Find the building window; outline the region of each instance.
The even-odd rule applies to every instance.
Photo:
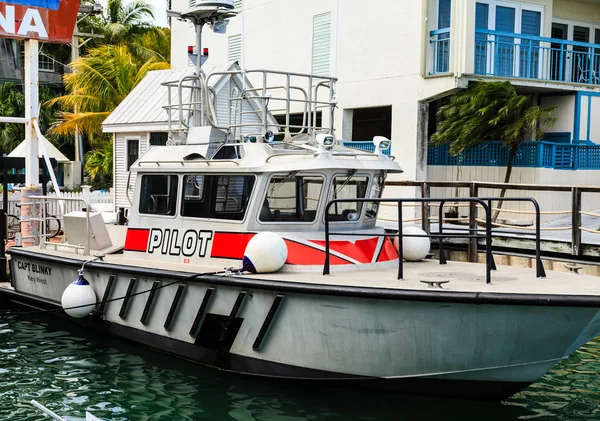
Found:
[[[356,198],[363,199],[366,195],[369,179],[366,175],[355,176],[353,170],[346,175],[335,176],[332,183],[328,201],[339,199],[352,199]],[[343,221],[356,222],[360,219],[363,203],[359,202],[343,202],[332,205],[329,209],[329,221]]]
[[[162,132],[159,132],[155,133],[150,133],[150,145],[153,146],[166,146],[168,139],[168,133]]]
[[[127,142],[127,171],[129,170],[131,166],[139,157],[139,140],[137,139],[128,139]]]
[[[187,217],[222,219],[240,221],[244,219],[255,181],[255,176],[227,175],[210,175],[197,174],[185,176],[181,214]]]
[[[167,215],[171,216],[175,215],[177,195],[177,187],[178,177],[175,175],[144,175],[142,178],[139,210],[140,214]]]
[[[308,128],[308,113],[290,113],[289,117],[289,121],[290,131],[292,134],[297,133]],[[323,127],[322,111],[317,111],[315,120],[315,113],[313,113],[311,119],[312,119],[311,124],[314,127],[319,128]],[[280,127],[286,127],[286,115],[284,114],[274,115],[274,117]]]
[[[476,5],[475,67],[475,73],[499,76],[538,78],[540,70],[540,41],[528,38],[528,36],[539,36],[543,31],[542,24],[544,20],[543,7],[534,5],[506,3],[493,0],[480,0]],[[522,34],[524,37],[515,37],[504,35],[490,35],[480,30],[487,30],[503,32],[507,34]]]
[[[259,216],[259,220],[263,222],[314,222],[316,219],[316,214],[321,194],[323,183],[323,177],[308,175],[296,175],[296,171],[286,175],[275,175],[270,179],[266,197],[263,202]]]
[[[383,136],[391,140],[392,116],[392,107],[390,106],[384,107],[362,108],[353,110],[352,125],[352,141],[367,141],[371,140],[376,136]]]
[[[331,29],[331,12],[317,15],[313,16],[313,33],[312,56],[312,73],[318,75],[328,75],[330,70]]]
[[[241,40],[241,35],[235,35],[229,36],[228,41],[228,59],[229,63],[239,61],[241,60],[241,47],[242,49]]]
[[[39,69],[40,71],[53,72],[55,71],[55,64],[53,59],[52,59],[48,56],[43,54],[39,54],[38,63]]]

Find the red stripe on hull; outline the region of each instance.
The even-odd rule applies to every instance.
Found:
[[[377,262],[383,262],[398,259],[398,253],[393,244],[388,237],[385,236],[381,251],[377,259]]]
[[[300,265],[323,265],[325,261],[325,252],[307,245],[293,241],[285,239],[285,242],[288,249],[288,256],[285,264]],[[330,254],[330,265],[340,265],[353,264],[351,262]]]
[[[124,246],[124,250],[129,251],[133,251],[146,252],[150,233],[149,229],[128,228],[127,232]]]
[[[240,233],[216,232],[214,234],[211,251],[211,258],[243,259],[245,250],[248,243],[255,233]]]
[[[348,241],[342,241],[338,240],[334,241],[330,241],[330,250],[335,251],[344,255],[361,263],[371,263],[379,241],[378,236],[370,239],[358,240],[354,242]],[[315,240],[310,241],[324,247],[325,245],[325,241]]]

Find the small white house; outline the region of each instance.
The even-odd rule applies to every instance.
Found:
[[[169,90],[163,83],[177,81],[193,72],[193,68],[153,71],[147,75],[118,106],[103,123],[103,132],[113,133],[113,183],[116,208],[131,208],[130,199],[134,188],[133,183],[129,183],[129,167],[153,146],[165,146],[169,140],[178,141],[179,114],[178,110],[171,111],[172,123],[170,130],[168,113],[165,107],[169,104]],[[241,92],[243,83],[240,77],[231,78],[224,75],[211,78],[209,84],[216,94],[216,112],[218,121],[227,121],[234,110],[230,110],[229,98],[240,95],[235,92]],[[242,101],[242,122],[246,124],[260,123],[259,113],[261,105],[254,99],[250,98]],[[238,64],[234,63],[227,67],[204,68],[205,74],[239,70]],[[171,104],[177,103],[176,93],[172,93]],[[190,102],[183,91],[182,102]],[[276,125],[275,119],[269,115],[269,120]],[[245,127],[242,132],[253,129],[251,127]]]

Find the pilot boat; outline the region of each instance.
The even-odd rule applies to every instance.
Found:
[[[206,74],[198,64],[195,71],[165,83],[171,101],[164,105],[172,130],[168,146],[153,146],[130,167],[131,205],[126,226],[104,225],[99,215],[87,210],[64,215],[65,238],[62,243],[49,242],[41,231],[35,245],[9,248],[12,289],[2,289],[2,296],[42,308],[63,308],[78,321],[145,346],[216,368],[265,378],[378,388],[417,393],[497,400],[525,388],[600,332],[600,286],[596,277],[544,271],[538,258],[538,269],[495,267],[491,254],[489,206],[477,198],[463,199],[486,209],[486,263],[447,262],[426,257],[429,246],[422,247],[423,238],[400,222],[394,232],[379,227],[376,220],[383,204],[395,206],[402,222],[402,205],[415,198],[382,198],[386,176],[403,171],[396,161],[382,152],[389,140],[376,137],[373,153],[344,147],[334,136],[335,78],[267,70],[232,70]],[[210,5],[195,9],[181,17],[193,19],[198,28],[232,13],[229,7]],[[316,110],[329,110],[327,128],[316,125]],[[227,87],[225,98],[217,96],[214,79]],[[280,124],[271,117],[276,106],[285,114]],[[302,121],[293,123],[291,113],[300,108]],[[37,197],[43,211],[45,201],[66,199]],[[259,109],[245,107],[244,101],[252,101]],[[445,199],[420,199],[433,202]]]

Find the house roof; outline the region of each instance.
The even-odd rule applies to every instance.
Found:
[[[176,69],[150,71],[144,78],[126,97],[104,121],[102,125],[104,132],[116,132],[117,127],[137,125],[164,124],[168,123],[168,114],[164,108],[168,103],[168,89],[161,85],[166,82],[178,80],[185,75],[192,74],[194,68]],[[227,71],[238,64],[234,64],[227,67],[202,67],[207,75],[213,72]],[[176,91],[172,89],[172,105],[178,102]],[[214,82],[210,85],[218,83],[218,79],[213,78]],[[173,114],[174,122],[178,119]],[[184,92],[189,95],[187,88]],[[186,97],[182,101],[187,102]]]
[[[38,153],[38,157],[42,157],[43,155],[41,142],[45,142],[46,150],[50,158],[53,158],[57,160],[57,162],[66,162],[71,161],[63,154],[51,143],[44,138],[40,138],[39,141]],[[8,154],[8,157],[28,157],[30,148],[28,141],[22,141],[13,151]]]

